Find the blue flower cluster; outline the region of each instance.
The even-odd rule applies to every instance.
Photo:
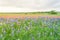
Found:
[[[60,18],[46,18],[42,17],[34,18],[30,18],[26,17],[25,19],[15,18],[16,19],[11,18],[7,19],[4,18],[0,18],[0,40],[60,40]]]

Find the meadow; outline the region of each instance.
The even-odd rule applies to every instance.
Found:
[[[0,14],[0,40],[60,40],[60,16],[59,15],[56,15],[54,14],[54,15],[48,15],[48,14],[4,14],[4,13],[3,14]],[[30,16],[32,16],[30,17]],[[45,17],[45,16],[47,16]],[[38,17],[37,16],[38,16]],[[50,17],[49,17],[50,16]],[[57,17],[58,16],[58,17]],[[36,18],[37,17],[37,18]]]
[[[9,18],[11,19],[0,18],[0,40],[60,40],[60,18],[50,18],[38,17],[37,19],[35,18],[30,18],[26,17],[24,20],[19,18],[20,19],[16,18],[17,19]]]

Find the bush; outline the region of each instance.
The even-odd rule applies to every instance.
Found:
[[[53,14],[57,14],[57,12],[53,10],[49,13]]]

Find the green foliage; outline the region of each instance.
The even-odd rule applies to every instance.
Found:
[[[60,20],[48,19],[40,18],[42,19],[39,18],[37,19],[26,19],[18,21],[19,22],[19,26],[17,23],[18,22],[12,22],[7,24],[5,23],[4,25],[2,21],[2,26],[0,23],[0,40],[60,40]]]
[[[52,14],[57,14],[57,12],[53,10],[49,12]]]

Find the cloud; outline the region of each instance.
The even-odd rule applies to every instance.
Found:
[[[26,8],[29,10],[29,9],[32,10],[53,10],[51,9],[59,10],[60,8],[60,0],[0,0],[0,8],[3,7],[6,9],[8,7],[9,7],[11,11],[14,6],[15,9],[18,8],[16,9],[21,8],[27,9]]]
[[[39,10],[37,10],[26,8],[22,8],[10,7],[0,7],[0,12],[31,12],[35,11],[33,12],[37,11]]]

